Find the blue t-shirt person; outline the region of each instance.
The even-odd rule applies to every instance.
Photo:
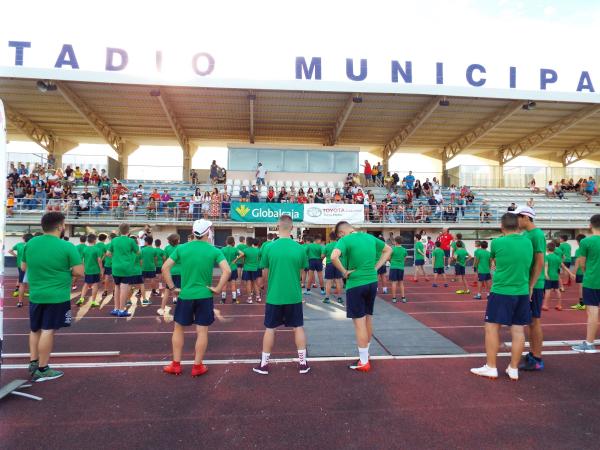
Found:
[[[412,172],[409,172],[409,175],[406,176],[405,179],[407,189],[412,190],[414,186],[415,181],[415,177],[412,174]]]
[[[594,192],[595,186],[595,181],[593,180],[588,180],[586,186],[586,191],[592,193]]]

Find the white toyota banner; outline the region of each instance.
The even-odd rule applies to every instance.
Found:
[[[360,204],[304,204],[304,223],[323,224],[335,224],[340,221],[346,221],[352,224],[360,223],[364,222],[364,206]]]

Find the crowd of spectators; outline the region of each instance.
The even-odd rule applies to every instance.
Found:
[[[545,196],[548,198],[557,198],[561,200],[565,198],[566,193],[570,192],[584,196],[588,202],[591,202],[594,195],[598,194],[598,190],[594,178],[591,176],[587,178],[580,178],[576,183],[572,178],[568,180],[562,179],[554,184],[552,180],[549,180],[545,188]],[[538,193],[539,189],[536,185],[535,179],[532,179],[530,183],[531,192]]]

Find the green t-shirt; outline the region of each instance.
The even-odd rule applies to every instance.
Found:
[[[325,254],[326,260],[326,264],[330,264],[331,262],[331,254],[335,248],[338,242],[334,241],[330,241],[329,243],[325,245],[323,252]]]
[[[102,257],[102,250],[95,245],[93,246],[84,246],[82,253],[83,254],[84,270],[85,275],[95,275],[100,274],[100,266],[97,259]]]
[[[171,246],[169,243],[165,248],[164,250],[166,258],[169,258],[170,256],[175,250],[178,246]],[[171,275],[181,275],[181,268],[180,264],[176,261],[176,263],[171,269]]]
[[[159,269],[163,267],[162,266],[166,258],[165,251],[159,247],[154,247],[156,255],[156,264],[155,269]]]
[[[558,247],[555,247],[554,253],[560,257],[562,262],[564,252],[563,254],[563,249],[557,246]]]
[[[155,272],[157,266],[155,260],[157,253],[155,248],[147,245],[141,248],[142,271],[147,272]]]
[[[444,266],[444,262],[445,254],[443,250],[439,247],[437,247],[433,250],[432,255],[433,260],[434,258],[434,263],[433,268],[437,269],[445,267]]]
[[[490,252],[486,249],[476,249],[475,253],[477,260],[477,273],[482,274],[490,274]]]
[[[112,271],[114,276],[123,277],[134,276],[136,270],[134,266],[135,265],[136,255],[140,252],[136,241],[126,236],[118,236],[111,241],[108,247],[108,251],[112,254]]]
[[[262,269],[263,268],[261,264],[262,264],[262,255],[267,252],[270,246],[273,242],[274,241],[265,241],[260,248],[260,251],[259,256],[260,254],[259,260],[259,264],[258,262],[259,269]]]
[[[559,274],[562,262],[562,259],[556,253],[553,253],[545,255],[545,262],[548,266],[548,276],[547,280],[556,281],[559,279]],[[545,269],[544,274],[545,276]]]
[[[13,246],[12,249],[16,254],[16,258],[17,268],[20,269],[21,267],[23,252],[26,244],[23,242],[19,242]]]
[[[580,257],[584,257],[586,258],[583,282],[583,287],[590,289],[600,289],[600,235],[594,235],[584,238],[580,243],[579,249],[580,251]]]
[[[221,249],[222,252],[229,265],[231,270],[236,272],[237,268],[237,263],[233,263],[232,261],[236,259],[236,258],[239,254],[239,252],[237,248],[232,246],[226,246]]]
[[[212,299],[213,293],[209,288],[212,284],[214,266],[224,260],[225,258],[222,252],[211,244],[207,242],[194,240],[176,247],[169,257],[176,263],[180,264],[181,270],[181,291],[178,297],[182,300]]]
[[[544,255],[546,251],[546,242],[544,233],[540,228],[535,228],[529,231],[525,231],[521,234],[529,239],[532,245],[534,254],[531,265],[530,272],[533,267],[535,260],[535,254],[542,253],[540,254]],[[540,289],[544,289],[545,284],[544,281],[544,272],[543,267],[540,275],[533,288]]]
[[[100,242],[99,241],[96,245],[103,249],[103,263],[104,267],[112,267],[112,256],[108,256],[107,254],[108,248],[108,244]]]
[[[132,270],[133,271],[132,275],[136,276],[137,275],[142,275],[142,258],[141,253],[136,253],[138,254],[135,254],[134,264]]]
[[[246,247],[244,251],[244,256],[243,271],[257,271],[258,269],[260,254],[260,250],[255,247]]]
[[[468,259],[469,254],[467,250],[465,248],[461,247],[459,248],[457,247],[454,253],[454,257],[456,258],[456,263],[461,266],[465,268],[467,257]]]
[[[237,251],[245,252],[245,250],[248,246],[244,243],[239,243],[236,248],[239,250]],[[242,265],[243,265],[244,259],[244,257],[242,257],[239,261],[238,263]]]
[[[423,255],[425,252],[424,245],[421,241],[417,241],[415,244],[414,253],[414,259],[417,260],[424,260],[424,256]],[[423,252],[423,254],[419,253],[419,251]]]
[[[564,262],[566,262],[570,263],[572,260],[572,250],[571,245],[567,242],[563,242],[559,245],[563,253],[564,257]]]
[[[526,236],[519,234],[511,234],[492,240],[491,244],[490,258],[496,260],[496,269],[493,280],[491,291],[493,293],[505,295],[529,295],[529,281],[530,273],[533,257],[533,247],[530,240]]]
[[[361,232],[355,232],[344,237],[337,242],[336,249],[340,250],[346,264],[345,267],[348,270],[355,270],[349,276],[346,283],[346,288],[348,289],[377,282],[377,273],[375,269],[375,265],[377,261],[376,257],[377,253],[382,251],[385,246],[384,242],[369,234]]]
[[[392,254],[390,260],[390,269],[405,269],[405,260],[407,253],[406,249],[401,245],[392,247]]]
[[[43,235],[30,239],[24,249],[23,260],[26,264],[27,275],[30,291],[30,303],[54,304],[70,301],[72,280],[71,268],[81,264],[81,258],[76,248],[70,243],[52,235]]]
[[[580,252],[580,249],[578,248],[575,252],[574,257],[576,260],[581,256]],[[579,265],[576,272],[576,275],[583,275],[583,271],[581,267]]]
[[[83,259],[84,248],[85,249],[87,244],[81,243],[77,245],[76,244],[76,248],[81,258]]]
[[[275,305],[296,304],[302,302],[302,291],[300,285],[300,271],[308,266],[308,258],[304,247],[291,239],[287,238],[280,238],[271,245],[268,252],[264,252],[261,259],[261,265],[268,270],[268,283],[266,303]]]
[[[323,246],[320,244],[314,243],[312,243],[307,246],[308,259],[321,259],[321,255],[323,254]]]

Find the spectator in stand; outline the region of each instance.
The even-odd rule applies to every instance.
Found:
[[[208,218],[210,207],[211,201],[211,197],[210,192],[206,191],[203,195],[201,207],[203,218],[206,219]]]
[[[324,196],[325,203],[329,204],[332,203],[332,196],[333,198],[331,191],[329,187],[327,187],[325,191]]]
[[[395,186],[394,180],[390,172],[387,172],[383,180],[383,184],[384,186],[388,191],[392,190]]]
[[[453,203],[449,203],[445,208],[443,213],[443,217],[444,221],[452,222],[456,222],[457,220],[457,211]]]
[[[106,192],[110,192],[111,184],[109,179],[105,176],[104,176],[102,177],[101,177],[99,182],[98,185],[100,191],[104,189]]]
[[[282,186],[280,191],[277,196],[277,202],[280,203],[286,203],[289,201],[289,197],[285,187]]]
[[[80,195],[77,199],[77,209],[76,218],[80,217],[81,212],[89,212],[90,210],[90,201],[83,196],[84,195]]]
[[[585,196],[587,201],[591,203],[593,195],[596,193],[596,187],[595,180],[590,176],[586,182],[585,184],[584,195]]]
[[[411,170],[408,174],[404,179],[404,180],[406,184],[406,189],[411,190],[413,190],[415,186],[415,178]],[[419,184],[420,186],[420,181]]]
[[[266,197],[266,202],[268,203],[272,203],[276,202],[276,198],[273,186],[269,186]]]
[[[181,200],[179,201],[177,205],[178,213],[178,219],[181,220],[188,220],[192,217],[189,213],[189,208],[190,204],[188,200],[187,200],[185,196],[182,196]]]
[[[139,184],[137,189],[135,190],[134,194],[140,204],[143,204],[145,192],[142,184]]]
[[[85,186],[88,186],[90,182],[91,178],[91,175],[88,169],[86,169],[83,175],[83,179],[82,180]]]
[[[427,177],[425,181],[422,185],[423,195],[427,197],[431,197],[433,192],[432,187],[432,185],[428,178]]]
[[[517,207],[515,203],[513,201],[507,209],[508,212],[512,212],[516,210]]]
[[[564,197],[564,192],[561,184],[559,182],[555,187],[555,194],[561,201]]]
[[[192,185],[192,186],[196,186],[198,183],[198,175],[197,173],[193,168],[190,172],[190,177]]]
[[[100,213],[104,212],[104,208],[99,196],[96,196],[92,202],[91,209],[91,210],[97,218]]]
[[[432,184],[432,189],[434,192],[441,189],[441,184],[437,179],[436,177],[433,177],[431,184]]]
[[[314,203],[315,196],[314,191],[312,187],[309,187],[309,188],[307,192],[307,199],[308,203]]]
[[[297,203],[301,204],[305,204],[308,203],[308,199],[305,194],[303,189],[301,187],[298,192]]]
[[[414,188],[412,189],[414,194],[417,199],[419,199],[423,192],[422,187],[420,180],[416,180],[415,183]]]
[[[257,168],[255,175],[256,175],[256,183],[258,186],[265,185],[265,179],[267,171],[261,162],[259,162]]]
[[[370,164],[368,160],[365,160],[363,165],[360,166],[364,168],[363,172],[365,180],[365,186],[369,186],[372,180],[372,169]]]
[[[527,206],[533,209],[534,209],[534,207],[535,203],[533,198],[530,198],[527,202]]]
[[[383,186],[384,174],[384,167],[382,163],[383,162],[378,162],[377,167],[377,172],[378,170],[377,177],[377,182],[379,186]]]
[[[218,218],[220,215],[221,200],[221,196],[217,188],[215,187],[212,192],[211,195],[211,201],[209,215],[212,218]],[[255,194],[258,194],[257,190]]]
[[[488,199],[484,199],[480,207],[480,222],[482,223],[487,222],[485,223],[490,223],[490,219],[492,215],[491,211],[490,210],[489,201]]]
[[[218,180],[218,177],[219,167],[216,163],[216,160],[213,160],[210,167],[210,172],[209,176],[210,178],[210,182],[213,184],[217,184]]]
[[[240,196],[240,201],[243,202],[248,202],[249,200],[249,193],[246,186],[242,186],[242,188],[239,194]]]
[[[548,184],[545,189],[545,193],[546,197],[551,198],[555,198],[556,196],[553,184],[554,183],[550,180],[548,183]]]
[[[324,204],[325,202],[325,197],[323,191],[322,193],[322,188],[318,188],[314,198],[314,203]]]
[[[34,197],[36,201],[36,205],[41,206],[41,210],[45,210],[47,201],[47,194],[46,192],[40,184],[36,188],[35,192]]]
[[[470,205],[472,204],[474,200],[474,196],[471,190],[468,186],[464,185],[461,189],[461,196],[465,197],[466,205]]]
[[[364,194],[361,188],[359,188],[357,192],[354,194],[352,199],[355,204],[364,204],[365,195]]]
[[[166,209],[168,201],[171,201],[172,197],[169,193],[168,190],[164,190],[163,194],[160,197],[160,201],[158,209],[160,213],[161,212],[162,212],[165,207]]]
[[[535,194],[539,193],[539,189],[536,185],[536,181],[535,178],[532,178],[529,184],[531,192]]]
[[[434,191],[434,197],[438,205],[442,205],[444,202],[443,197],[439,189],[438,189]]]
[[[67,165],[67,166],[64,173],[65,173],[65,178],[68,178],[72,176],[74,171],[73,170],[70,165]]]
[[[231,206],[231,198],[229,194],[225,193],[223,196],[221,206],[221,210],[222,216],[224,219],[228,219],[230,214]]]
[[[453,183],[450,187],[449,191],[450,195],[450,201],[451,203],[455,203],[456,199],[457,191],[456,187]]]
[[[253,185],[249,195],[249,201],[253,203],[257,203],[260,201],[258,189],[257,189],[256,185]]]
[[[99,175],[96,169],[94,168],[93,167],[91,175],[90,182],[93,185],[98,185],[98,183],[100,179]]]
[[[147,217],[148,219],[152,219],[156,218],[157,207],[157,203],[154,197],[151,196],[146,207]]]
[[[336,189],[334,194],[333,199],[334,203],[338,204],[343,202],[343,198],[341,193],[339,189]]]

